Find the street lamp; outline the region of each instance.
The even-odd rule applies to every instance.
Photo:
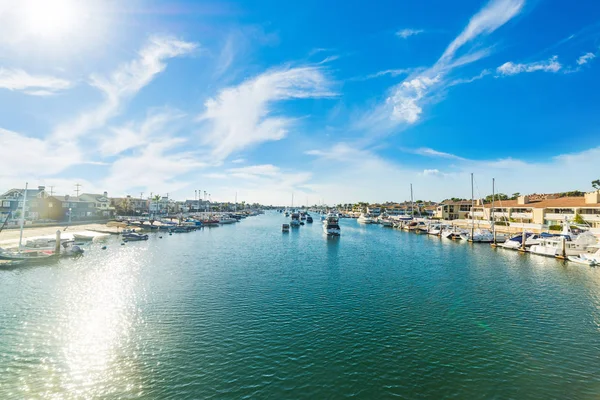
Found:
[[[71,216],[72,212],[71,214],[72,208],[70,207],[68,208],[69,214],[69,225],[71,222]]]

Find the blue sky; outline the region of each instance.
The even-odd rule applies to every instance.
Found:
[[[195,189],[211,193],[212,200],[233,201],[236,191],[241,201],[288,204],[293,191],[298,203],[406,200],[410,182],[417,198],[437,200],[470,196],[470,172],[475,173],[476,194],[489,195],[493,176],[500,191],[528,193],[591,189],[590,181],[600,178],[599,88],[600,6],[596,1],[572,2],[554,0],[428,1],[330,2],[323,1],[279,2],[127,1],[125,5],[99,0],[1,0],[0,13],[0,188],[20,187],[24,184],[54,186],[55,193],[72,193],[77,182],[88,192],[108,192],[113,196],[157,193],[179,198],[193,198]]]

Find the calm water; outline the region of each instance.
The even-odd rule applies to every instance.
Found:
[[[342,238],[326,239],[318,222],[283,235],[280,231],[283,215],[270,213],[232,225],[160,238],[154,233],[149,241],[122,245],[112,237],[105,252],[94,244],[82,260],[63,260],[58,264],[0,271],[0,398],[276,398],[477,398],[600,398],[600,270],[528,255],[371,226],[360,226],[353,220],[342,220]]]

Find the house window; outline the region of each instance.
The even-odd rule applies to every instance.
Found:
[[[2,207],[10,207],[10,203],[12,202],[9,201],[3,201],[2,203]]]
[[[54,204],[53,203],[49,203],[48,206],[50,208],[52,208]]]

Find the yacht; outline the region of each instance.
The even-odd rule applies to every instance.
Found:
[[[290,223],[291,227],[299,227],[300,225],[300,217],[299,213],[293,212],[291,215],[291,221]]]
[[[238,222],[239,221],[235,218],[232,218],[225,215],[224,215],[219,218],[219,224],[230,224]]]
[[[465,232],[461,234],[461,238],[472,242],[487,243],[492,243],[494,240],[493,233],[487,230],[474,230],[472,238],[470,232]]]
[[[367,224],[371,224],[374,222],[372,218],[368,216],[363,213],[361,213],[357,220],[358,223]]]
[[[525,235],[525,248],[529,248],[533,245],[537,244],[543,239],[547,237],[551,237],[555,235],[553,235],[544,233],[540,234],[536,234],[528,232],[518,234],[507,239],[504,243],[500,244],[500,247],[518,250],[523,246],[523,235]]]
[[[339,224],[339,218],[336,214],[332,213],[329,213],[323,223],[323,227],[324,231],[327,235],[328,236],[340,236],[341,234],[341,230]]]
[[[529,249],[530,252],[536,254],[554,257],[559,256],[578,256],[587,252],[589,247],[598,243],[598,239],[592,234],[588,232],[583,232],[574,239],[570,237],[562,235],[557,235],[540,239],[538,243],[533,245]]]

